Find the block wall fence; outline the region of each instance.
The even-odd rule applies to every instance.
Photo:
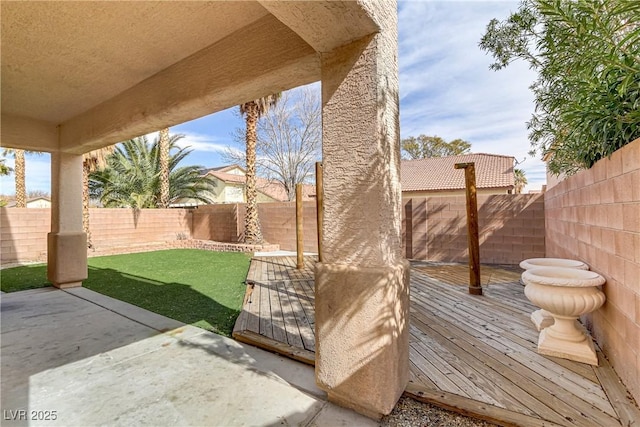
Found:
[[[546,217],[546,244],[547,256],[578,259],[588,264],[592,270],[604,276],[608,280],[602,288],[608,298],[602,308],[583,319],[620,377],[634,397],[640,403],[640,138],[615,152],[610,158],[601,160],[590,169],[579,173],[561,182],[547,191],[545,195]]]
[[[181,209],[145,209],[141,210],[125,209],[90,209],[90,224],[94,249],[88,249],[88,256],[106,255],[129,252],[136,252],[155,249],[170,241],[179,241],[191,238],[192,219],[189,211]],[[36,261],[46,261],[47,243],[47,234],[50,230],[50,209],[16,208],[0,208],[0,263],[5,264]]]
[[[88,250],[89,256],[137,252],[168,247],[195,247],[184,240],[224,242],[239,242],[243,235],[245,207],[242,203],[200,206],[196,209],[90,209],[90,221],[94,248]],[[494,196],[479,196],[479,213],[481,252],[481,261],[485,263],[516,264],[526,258],[544,256],[544,199],[538,195],[498,195]],[[465,196],[409,198],[403,201],[403,250],[407,258],[438,261],[463,262],[468,259]],[[34,261],[46,261],[46,236],[50,229],[50,209],[37,209],[0,208],[1,262],[7,264]],[[295,202],[283,203],[263,203],[259,205],[259,215],[265,240],[281,249],[294,251],[296,247],[295,214]],[[315,202],[311,201],[303,204],[304,251],[317,252]],[[230,250],[246,250],[238,245]]]
[[[478,212],[480,251],[480,262],[490,264],[517,264],[524,259],[545,256],[545,236],[544,199],[541,194],[529,194],[525,195],[478,195]],[[468,262],[468,254],[466,200],[464,196],[436,196],[423,198],[404,199],[403,228],[405,258],[448,262]]]
[[[236,242],[242,239],[243,235],[245,215],[245,204],[222,204],[202,206],[193,211],[193,232],[192,237],[196,239],[226,242]],[[281,250],[296,251],[296,223],[295,202],[287,202],[285,203],[261,203],[258,206],[259,217],[264,240],[272,244],[278,244]],[[304,252],[317,252],[317,242],[316,209],[314,201],[303,202],[303,234]]]

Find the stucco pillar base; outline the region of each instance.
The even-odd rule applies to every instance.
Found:
[[[87,237],[85,232],[62,232],[58,233],[52,232],[48,234],[48,279],[55,287],[62,288],[79,287],[87,277],[88,268],[87,263]]]
[[[319,387],[327,392],[330,401],[373,418],[378,418],[391,412],[408,383],[409,355],[409,263],[404,260],[396,264],[382,267],[362,267],[339,264],[317,263],[315,268],[316,340],[316,381]]]

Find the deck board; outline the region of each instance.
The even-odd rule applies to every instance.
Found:
[[[430,308],[437,316],[438,320],[445,319],[451,322],[459,320],[465,332],[474,337],[473,343],[476,348],[482,348],[490,352],[490,356],[502,359],[506,366],[519,366],[518,372],[527,374],[529,380],[539,384],[545,384],[547,389],[554,390],[553,384],[573,392],[567,395],[564,400],[572,402],[577,410],[590,410],[582,405],[582,401],[586,400],[592,405],[610,415],[615,416],[615,412],[611,406],[601,388],[586,380],[581,381],[574,373],[557,366],[553,366],[554,363],[539,355],[534,351],[523,347],[509,340],[503,339],[508,335],[505,329],[501,329],[490,322],[480,326],[474,323],[474,319],[469,316],[461,316],[451,317],[450,312],[446,307],[434,303]],[[539,372],[553,374],[542,377]],[[490,334],[484,334],[485,330],[489,330]],[[574,396],[580,396],[579,402]],[[478,342],[484,344],[478,346]]]
[[[526,365],[488,344],[475,338],[464,329],[439,320],[439,316],[425,316],[421,313],[415,313],[415,317],[423,321],[422,326],[441,335],[440,343],[452,343],[460,348],[463,352],[453,349],[456,354],[474,354],[482,359],[486,365],[506,379],[501,381],[501,386],[508,381],[527,394],[521,402],[536,413],[544,413],[549,420],[562,425],[564,417],[569,417],[575,422],[568,425],[582,425],[586,426],[601,425],[615,425],[616,420],[598,410],[574,394],[575,390],[563,389],[563,393],[560,397],[553,391],[561,389],[532,367]],[[545,408],[538,403],[544,402]]]
[[[601,366],[596,367],[562,359],[539,355],[536,350],[538,334],[530,320],[530,313],[535,309],[524,296],[517,268],[484,267],[483,296],[472,296],[467,293],[468,270],[459,265],[436,265],[429,269],[428,263],[418,263],[411,273],[410,380],[405,393],[414,398],[452,409],[461,413],[504,424],[530,426],[555,425],[561,426],[626,425],[640,417],[640,412],[600,351]],[[306,256],[303,270],[296,270],[296,257],[259,257],[253,259],[247,278],[248,288],[242,310],[234,329],[234,337],[307,363],[314,363],[315,339],[315,324],[313,268],[317,258]]]
[[[487,337],[485,331],[481,329],[475,336],[481,341],[491,344],[497,349],[506,353],[512,353],[528,363],[541,369],[545,369],[556,374],[553,378],[568,387],[581,387],[583,392],[588,394],[595,393],[599,388],[592,381],[564,368],[553,361],[543,357],[539,357],[536,352],[537,342],[537,337],[535,334],[531,340],[519,339],[519,337],[508,332],[509,326],[490,318],[484,320],[488,323],[482,323],[488,331],[494,333]],[[472,314],[463,313],[455,318],[462,321],[472,329],[477,329],[477,323]],[[422,300],[420,296],[420,291],[416,291],[414,296],[418,305]],[[602,393],[599,397],[598,402],[607,402],[606,398]],[[607,404],[601,408],[612,413],[612,408]],[[503,325],[502,329],[494,327],[498,325]],[[494,338],[499,336],[499,340]],[[508,340],[501,339],[508,338]]]

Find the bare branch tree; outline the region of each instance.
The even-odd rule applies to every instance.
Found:
[[[261,118],[258,124],[257,165],[260,174],[269,180],[279,182],[284,188],[290,201],[295,199],[295,184],[307,181],[313,174],[315,161],[320,157],[322,128],[321,127],[321,110],[319,93],[311,87],[305,87],[283,93],[277,105],[271,108],[267,114]],[[244,152],[230,146],[224,154],[225,159],[230,162],[244,165]],[[238,129],[234,134],[234,141],[239,145],[244,144],[244,133],[242,129]]]

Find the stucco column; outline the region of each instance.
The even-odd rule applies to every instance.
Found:
[[[395,2],[366,2],[367,9],[381,28],[379,33],[322,55],[324,204],[323,241],[323,263],[316,264],[316,381],[321,388],[327,391],[330,400],[373,417],[390,413],[408,382],[408,348],[409,268],[401,253],[401,199],[399,153],[397,38],[397,19]]]
[[[52,183],[51,231],[48,235],[48,278],[57,288],[65,288],[81,286],[83,280],[87,279],[87,240],[82,228],[82,155],[64,154],[66,153],[52,153],[51,160],[52,171],[51,175]]]

